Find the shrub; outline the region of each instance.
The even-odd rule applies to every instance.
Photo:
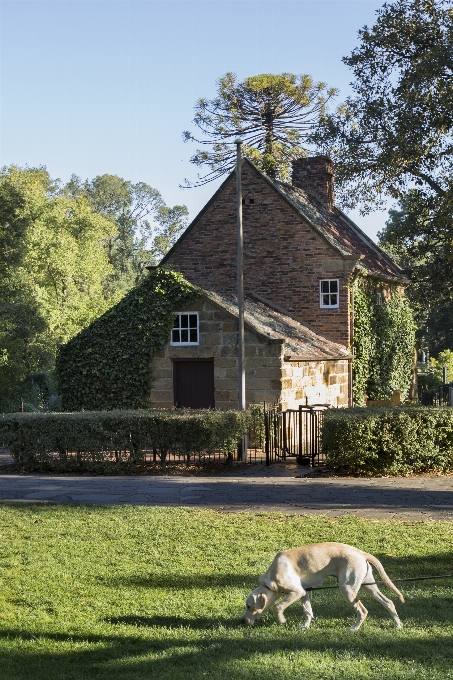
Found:
[[[322,444],[329,467],[334,470],[340,470],[352,473],[381,474],[404,474],[431,471],[447,471],[453,469],[453,409],[448,407],[428,408],[414,406],[393,408],[360,408],[327,411],[325,414],[322,435]]]
[[[207,456],[218,450],[231,456],[237,445],[238,440],[246,430],[252,417],[251,412],[201,410],[197,411],[181,410],[173,411],[133,410],[122,411],[65,413],[25,413],[5,414],[0,417],[0,442],[9,447],[16,462],[21,468],[29,470],[48,469],[61,470],[86,469],[100,472],[109,470],[114,466],[131,467],[144,461],[144,449],[155,449],[164,469],[168,452],[178,453],[187,456],[203,453]]]

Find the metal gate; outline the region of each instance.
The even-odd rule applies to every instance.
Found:
[[[266,465],[278,462],[283,462],[289,458],[296,458],[297,463],[315,466],[325,463],[321,445],[321,432],[324,412],[330,406],[322,404],[309,406],[303,404],[297,409],[291,409],[284,411],[280,411],[276,408],[264,410],[265,424],[265,443]]]

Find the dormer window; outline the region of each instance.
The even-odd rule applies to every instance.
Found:
[[[320,308],[330,308],[330,309],[339,307],[339,279],[328,279],[326,280],[320,280]]]
[[[176,313],[174,321],[174,325],[171,332],[171,346],[182,346],[199,345],[199,318],[197,312]]]

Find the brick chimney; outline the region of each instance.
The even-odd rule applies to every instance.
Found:
[[[321,200],[328,210],[332,211],[334,204],[334,185],[333,164],[331,159],[326,156],[316,156],[304,158],[294,160],[292,164],[292,184],[314,195]]]

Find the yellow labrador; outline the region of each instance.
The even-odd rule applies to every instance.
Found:
[[[278,553],[267,571],[259,580],[260,586],[249,595],[246,602],[246,610],[242,618],[242,624],[251,625],[284,594],[283,598],[275,608],[276,620],[283,625],[286,621],[283,612],[291,604],[300,598],[305,614],[304,628],[308,629],[313,618],[313,613],[307,589],[320,586],[326,577],[332,576],[337,579],[339,588],[344,597],[355,609],[357,615],[356,622],[348,630],[355,631],[359,629],[368,614],[367,610],[357,597],[361,587],[385,607],[393,619],[398,630],[403,627],[392,601],[385,597],[375,584],[371,565],[375,566],[385,584],[404,602],[404,597],[388,577],[381,562],[375,557],[352,546],[340,543],[328,542],[300,547]]]

